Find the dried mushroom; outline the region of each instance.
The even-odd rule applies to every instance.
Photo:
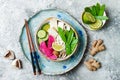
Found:
[[[12,63],[13,66],[19,69],[23,68],[22,67],[22,63],[21,60],[17,59],[15,59]]]
[[[59,55],[59,58],[65,58],[67,56],[65,51],[61,51]]]
[[[14,60],[15,59],[15,55],[13,51],[12,50],[8,50],[5,54],[4,57],[10,59],[10,60]]]

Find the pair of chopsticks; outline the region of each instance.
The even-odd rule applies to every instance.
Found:
[[[31,58],[32,62],[32,66],[34,75],[36,75],[38,71],[38,74],[42,74],[41,73],[41,72],[38,61],[36,52],[34,46],[30,32],[27,20],[25,18],[25,24],[27,36],[29,45],[30,53]],[[35,59],[36,65],[34,62]],[[37,72],[36,70],[37,68]]]

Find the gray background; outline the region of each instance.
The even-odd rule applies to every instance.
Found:
[[[120,15],[120,0],[0,0],[0,80],[120,80],[120,41]],[[42,9],[53,8],[57,8],[65,10],[75,17],[80,23],[81,21],[81,14],[85,6],[89,6],[96,3],[96,2],[100,2],[106,4],[106,12],[110,19],[102,29],[98,31],[91,31],[86,29],[88,36],[88,44],[84,57],[78,66],[69,72],[65,74],[56,76],[49,76],[43,75],[37,76],[33,76],[32,72],[32,68],[30,63],[28,61],[24,56],[21,49],[19,41],[19,38],[22,28],[24,24],[24,18],[28,19],[36,13]],[[95,60],[96,59],[102,63],[102,68],[101,68],[97,71],[93,72],[89,71],[83,64],[84,61],[90,57],[91,57],[88,52],[88,48],[90,47],[91,41],[92,41],[97,39],[103,39],[105,44],[107,48],[108,49],[102,52],[101,52],[95,56]],[[9,49],[10,49],[14,51],[16,55],[17,58],[22,60],[23,64],[23,69],[19,70],[15,69],[11,66],[11,60],[4,59],[3,54]]]

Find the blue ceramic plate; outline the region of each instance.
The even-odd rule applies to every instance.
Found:
[[[38,28],[43,21],[50,17],[54,17],[64,21],[68,23],[77,31],[79,39],[79,42],[78,47],[75,53],[68,59],[64,61],[60,62],[54,62],[49,60],[44,57],[39,53],[38,52],[37,47],[36,50],[38,54],[37,55],[38,60],[39,58],[39,63],[41,70],[43,74],[52,75],[56,75],[65,73],[69,71],[74,68],[74,67],[78,65],[82,58],[85,50],[86,49],[87,41],[87,36],[85,31],[81,25],[69,14],[66,12],[62,10],[54,9],[48,9],[46,10],[42,10],[35,15],[31,18],[29,19],[28,24],[29,22],[29,26],[32,36],[33,41],[35,44],[35,34]],[[26,32],[26,30],[24,26],[20,37],[20,43],[23,51],[26,58],[31,62],[30,53],[28,43]]]

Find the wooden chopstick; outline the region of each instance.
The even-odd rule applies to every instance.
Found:
[[[37,66],[38,73],[41,74],[41,72],[38,61],[36,52],[34,46],[30,32],[27,20],[25,20],[25,23],[27,35],[29,44],[30,52],[32,63],[32,64],[34,75],[36,75],[36,69]],[[36,63],[36,68],[35,66],[33,59],[35,58]]]
[[[29,30],[28,32],[29,27],[28,29],[28,24],[26,20],[25,19],[25,24],[27,35],[29,46],[31,59],[32,61],[33,72],[35,76],[36,74],[36,70],[33,59],[32,51],[31,44],[29,43],[31,43],[29,39],[30,39]]]

